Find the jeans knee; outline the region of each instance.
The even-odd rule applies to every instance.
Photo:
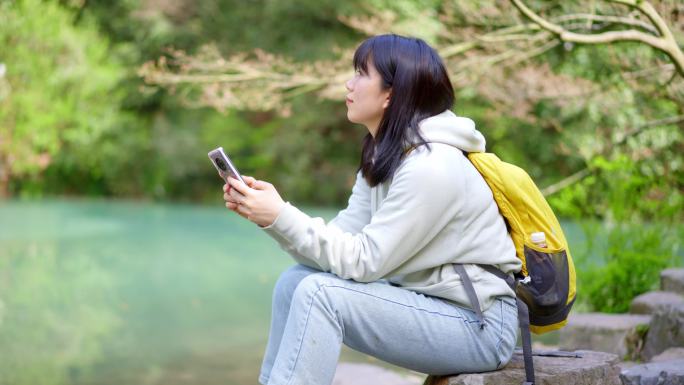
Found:
[[[294,297],[299,299],[306,300],[317,294],[321,291],[321,288],[329,284],[332,284],[335,279],[340,279],[329,273],[322,272],[318,272],[313,274],[308,275],[301,280],[297,286],[294,293]],[[320,299],[325,300],[327,299],[327,292],[326,295],[322,295]]]
[[[293,295],[292,304],[298,304],[297,309],[308,312],[314,307],[321,311],[324,316],[339,327],[341,335],[344,334],[342,320],[340,316],[340,307],[344,305],[344,300],[341,296],[343,291],[335,289],[339,286],[341,278],[329,273],[319,272],[307,276],[301,280]]]
[[[287,269],[281,273],[274,287],[273,298],[274,302],[279,302],[285,300],[289,302],[292,297],[295,290],[303,279],[310,275],[321,271],[318,271],[303,265],[297,264]]]

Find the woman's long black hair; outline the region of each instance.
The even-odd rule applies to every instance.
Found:
[[[354,68],[367,73],[368,62],[375,66],[383,81],[382,89],[391,89],[389,103],[382,116],[375,138],[370,133],[364,138],[360,164],[361,173],[372,187],[391,178],[402,161],[406,144],[411,143],[418,145],[428,144],[420,134],[418,123],[422,120],[452,108],[454,101],[454,91],[443,63],[437,52],[421,39],[390,34],[372,37],[364,41],[356,50],[353,61]]]

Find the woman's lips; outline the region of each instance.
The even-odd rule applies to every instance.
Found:
[[[354,102],[349,98],[347,96],[346,100],[346,104],[350,104]]]

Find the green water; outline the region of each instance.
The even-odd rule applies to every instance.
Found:
[[[279,273],[294,263],[274,242],[254,225],[226,210],[220,201],[214,206],[168,205],[117,201],[58,200],[37,202],[0,202],[0,384],[221,384],[242,385],[255,384],[268,332],[272,288]],[[342,358],[347,361],[370,360],[367,356],[344,349]],[[311,214],[331,218],[337,211],[332,210],[305,210]],[[576,227],[563,225],[572,244],[579,231]]]
[[[103,201],[0,202],[0,384],[237,384],[255,384],[268,332],[271,292],[277,276],[293,262],[272,240],[254,225],[228,211],[219,203],[214,207]],[[318,211],[313,214],[332,217],[335,210]]]

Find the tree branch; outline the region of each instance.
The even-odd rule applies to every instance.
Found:
[[[596,34],[582,34],[569,31],[561,26],[543,18],[525,5],[522,0],[511,0],[514,6],[524,15],[542,28],[555,34],[563,41],[584,44],[598,44],[609,43],[617,41],[632,41],[641,42],[659,50],[668,55],[675,65],[680,75],[684,77],[684,54],[679,47],[677,42],[668,27],[652,6],[648,1],[624,0],[609,0],[617,3],[626,5],[637,8],[642,12],[647,15],[661,34],[660,38],[635,30],[612,31]]]
[[[661,36],[664,36],[670,33],[669,29],[665,23],[657,12],[652,6],[651,4],[646,1],[638,0],[606,0],[615,3],[625,5],[632,8],[637,10],[646,16],[656,27],[660,33]]]
[[[444,47],[439,50],[441,56],[446,59],[466,52],[473,49],[482,47],[482,43],[495,43],[518,40],[529,40],[531,35],[523,33],[542,29],[537,23],[530,23],[528,24],[522,24],[501,28],[486,34],[475,36],[472,41],[462,42]],[[582,20],[599,21],[622,24],[632,26],[639,27],[648,31],[655,35],[659,32],[652,26],[639,20],[624,17],[604,15],[582,14],[569,14],[552,19],[557,22],[564,22]]]
[[[590,174],[589,168],[587,167],[565,178],[558,182],[546,187],[541,190],[542,194],[546,197],[554,194],[558,192],[571,185],[580,181]]]
[[[557,22],[561,22],[582,20],[591,21],[599,21],[611,23],[615,23],[627,25],[635,27],[639,27],[648,31],[655,35],[658,35],[658,30],[652,26],[642,21],[626,17],[606,15],[585,14],[579,13],[581,14],[573,14],[565,15],[552,19]]]

